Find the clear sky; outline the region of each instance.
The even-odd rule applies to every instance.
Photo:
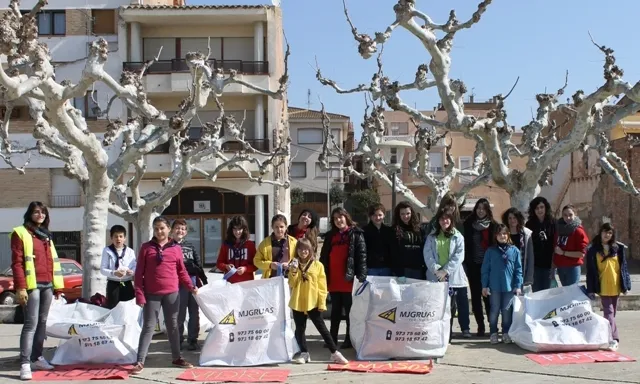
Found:
[[[535,95],[545,91],[554,92],[564,84],[565,70],[569,71],[568,97],[578,89],[593,91],[604,82],[602,74],[603,56],[589,40],[589,30],[597,42],[613,48],[616,52],[617,63],[625,70],[625,80],[634,83],[640,80],[640,54],[637,35],[632,39],[640,9],[640,0],[619,0],[612,2],[597,0],[494,0],[480,22],[469,29],[458,32],[454,41],[451,77],[462,79],[479,102],[499,93],[507,93],[519,75],[521,80],[506,104],[510,123],[519,127],[531,120],[531,111],[536,109]],[[311,89],[311,109],[320,109],[320,98],[329,111],[351,116],[358,130],[365,106],[363,95],[337,95],[333,90],[318,83],[315,77],[315,60],[316,56],[324,75],[347,87],[369,82],[376,69],[375,57],[365,60],[360,57],[342,10],[342,0],[282,0],[285,33],[291,46],[289,104],[298,107],[307,107],[307,92]],[[385,73],[393,80],[411,82],[418,64],[429,62],[430,58],[417,39],[399,27],[384,48]],[[382,32],[394,19],[393,6],[396,0],[347,0],[352,20],[360,32]],[[446,22],[450,9],[455,9],[459,20],[465,22],[476,9],[480,0],[417,0],[417,7],[439,23]],[[407,92],[401,95],[406,102],[423,110],[432,110],[439,100],[434,88],[419,92]],[[187,4],[272,4],[268,1],[244,0],[187,0]]]

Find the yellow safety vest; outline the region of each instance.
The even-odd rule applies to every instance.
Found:
[[[37,288],[36,274],[34,260],[35,256],[33,250],[33,239],[31,233],[23,226],[13,228],[13,232],[10,234],[10,238],[14,232],[19,236],[23,243],[25,276],[26,280],[27,290],[31,290]],[[53,264],[53,285],[54,289],[64,289],[64,281],[58,256],[53,242],[50,239],[51,253]]]

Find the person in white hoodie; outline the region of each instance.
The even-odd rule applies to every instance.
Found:
[[[462,235],[455,227],[453,216],[441,209],[435,216],[433,229],[427,237],[423,251],[424,258],[427,269],[427,280],[434,282],[448,282],[451,299],[451,324],[453,324],[453,319],[456,309],[458,313],[458,321],[464,338],[471,338],[469,312],[469,303],[467,289],[469,285],[467,277],[462,264],[465,256],[464,239]],[[451,342],[451,332],[449,340]]]
[[[107,277],[106,295],[108,308],[112,309],[121,301],[128,301],[135,298],[133,283],[136,265],[136,256],[134,250],[126,246],[126,229],[120,225],[114,225],[110,230],[110,236],[112,244],[104,248],[102,255],[101,268],[101,274]]]

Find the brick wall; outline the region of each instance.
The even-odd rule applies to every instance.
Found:
[[[49,169],[39,169],[33,168],[26,171],[24,175],[20,175],[17,171],[9,169],[0,169],[0,183],[2,186],[2,197],[0,200],[0,208],[11,208],[22,207],[26,208],[31,201],[40,201],[48,205],[52,183]]]
[[[623,191],[616,186],[611,176],[603,175],[597,188],[593,195],[591,214],[591,226],[599,227],[605,218],[609,219],[616,229],[617,239],[629,246],[630,254],[632,258],[640,260],[640,200]],[[630,149],[625,139],[611,141],[612,148],[629,166],[632,179],[640,181],[640,147]]]
[[[87,9],[67,9],[65,13],[66,19],[66,35],[90,35],[91,15],[91,10]]]

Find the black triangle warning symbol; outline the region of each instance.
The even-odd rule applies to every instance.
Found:
[[[391,309],[381,313],[377,316],[383,319],[387,320],[395,324],[396,322],[396,315],[397,307],[395,307]]]
[[[226,325],[236,325],[236,321],[235,317],[234,310],[233,310],[223,318],[219,323],[219,324]]]

